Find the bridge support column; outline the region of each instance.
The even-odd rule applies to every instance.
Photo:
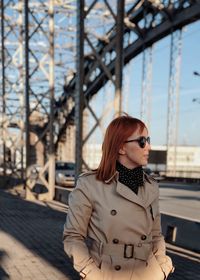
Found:
[[[171,42],[170,65],[169,85],[168,92],[168,104],[167,127],[167,156],[166,171],[166,175],[171,176],[176,176],[176,157],[177,153],[176,150],[178,142],[178,127],[179,105],[179,101],[180,79],[181,60],[182,40],[182,30],[177,30],[171,34]]]
[[[55,180],[55,160],[54,137],[54,54],[54,0],[49,0],[47,7],[48,7],[48,12],[38,5],[38,11],[35,10],[36,6],[30,4],[28,0],[26,0],[24,8],[25,18],[25,84],[26,116],[26,199],[52,200],[54,198]],[[39,142],[44,143],[44,163],[39,165],[37,160],[33,163],[30,158],[31,154],[31,148],[36,149]],[[41,38],[44,36],[46,48],[43,54],[41,51],[40,56],[37,56],[38,46],[36,42],[38,39],[38,32]],[[30,144],[30,137],[31,131],[34,131],[38,138],[33,147]],[[40,71],[40,75],[36,74],[36,70]],[[37,87],[35,84],[35,79],[37,79]],[[41,16],[34,16],[39,13]]]
[[[124,36],[123,38],[124,30],[124,8],[125,2],[125,0],[118,1],[117,8],[116,29],[117,27],[116,38],[116,54],[117,60],[116,58],[115,73],[115,100],[114,104],[115,112],[116,116],[121,115],[122,111],[122,92],[123,72],[124,59],[123,52],[123,46]]]
[[[76,135],[75,159],[76,164],[75,177],[77,178],[78,174],[80,174],[82,170],[82,158],[83,136],[83,111],[84,99],[83,95],[84,75],[84,31],[85,9],[84,10],[85,1],[83,0],[79,0],[81,1],[77,1],[77,23],[78,21],[77,28],[77,49],[76,47],[77,53],[77,78],[76,83],[75,104],[75,113]]]

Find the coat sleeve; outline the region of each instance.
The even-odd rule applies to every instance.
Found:
[[[72,261],[75,269],[79,272],[82,278],[87,280],[94,279],[101,279],[100,270],[96,265],[90,255],[85,241],[87,234],[87,230],[92,212],[92,205],[91,201],[89,197],[89,192],[87,192],[87,188],[82,181],[84,181],[84,178],[78,178],[77,185],[71,193],[69,197],[69,207],[66,220],[64,227],[63,237],[64,249],[66,253]]]
[[[166,247],[164,238],[161,231],[161,217],[159,209],[158,197],[153,203],[152,205],[152,209],[154,220],[152,232],[153,250],[153,252],[165,276],[165,278],[166,280],[168,276],[171,272],[175,271],[174,270],[171,259],[170,257],[166,255]]]

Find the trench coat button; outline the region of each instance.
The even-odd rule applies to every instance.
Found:
[[[119,271],[121,268],[121,266],[120,265],[116,265],[115,268],[115,270]]]
[[[117,239],[113,239],[113,241],[111,241],[115,244],[118,244],[119,242],[119,240]]]
[[[146,240],[147,238],[147,236],[146,235],[142,235],[141,238],[141,240]]]
[[[113,211],[112,209],[110,213],[112,214],[110,215],[114,215],[113,216],[117,214],[117,211],[113,209]]]

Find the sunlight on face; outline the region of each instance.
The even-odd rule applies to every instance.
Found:
[[[131,142],[125,142],[122,148],[120,149],[119,154],[119,159],[118,157],[119,162],[128,168],[131,169],[135,168],[139,166],[143,166],[147,165],[148,161],[150,148],[151,148],[149,143],[147,142],[148,132],[146,128],[145,127],[141,133],[139,128],[126,140]],[[145,148],[141,148],[139,143],[141,139],[139,138],[143,136],[146,139],[143,139],[146,143],[144,147]]]

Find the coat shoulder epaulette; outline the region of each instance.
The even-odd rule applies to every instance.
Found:
[[[79,178],[84,177],[92,175],[96,173],[96,170],[89,170],[91,171],[86,171],[82,173],[77,177]]]
[[[154,177],[153,175],[147,174],[144,170],[144,176],[146,180],[150,183],[155,182],[157,183],[157,181]]]

